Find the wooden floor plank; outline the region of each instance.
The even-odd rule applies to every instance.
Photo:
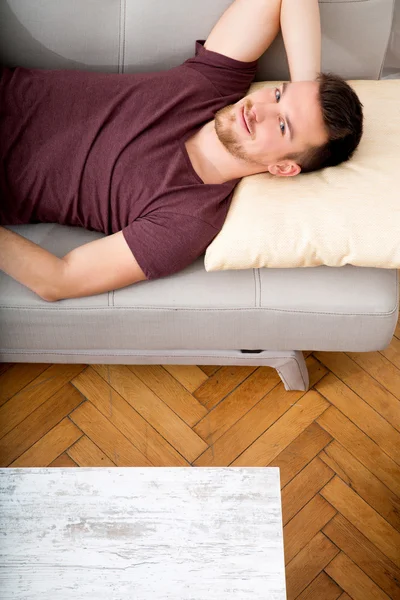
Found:
[[[196,390],[195,397],[209,410],[213,409],[227,394],[232,393],[233,390],[247,379],[252,373],[256,371],[257,367],[239,366],[223,366]],[[271,373],[274,370],[270,369]],[[266,366],[264,369],[267,370]]]
[[[121,396],[161,435],[183,456],[190,462],[194,461],[207,447],[206,443],[155,394],[133,373],[126,366],[109,365],[110,369],[105,370],[106,365],[93,365],[90,377],[96,382],[93,386],[93,392],[100,383],[98,379],[95,379],[93,373],[104,376],[105,381],[110,377],[110,385]]]
[[[171,375],[159,365],[129,365],[129,370],[137,376],[148,387],[172,410],[191,428],[204,416],[208,413],[207,409],[182,385]]]
[[[355,600],[393,600],[386,594],[358,567],[343,553],[340,553],[325,569],[329,576],[335,581]]]
[[[38,364],[34,363],[30,364],[21,364],[17,363],[9,366],[10,367],[1,372],[0,379],[0,407],[9,399],[28,385],[47,369],[49,368],[49,364]]]
[[[48,400],[42,404],[32,413],[25,420],[20,423],[0,440],[0,466],[7,466],[14,461],[60,422],[84,400],[81,394],[68,382]]]
[[[223,367],[215,365],[199,365],[199,367],[206,375],[210,377],[211,376],[218,370]]]
[[[320,427],[317,423],[314,422],[308,427],[272,461],[267,465],[273,467],[278,467],[280,471],[281,488],[285,486],[323,450],[333,439],[325,430]]]
[[[150,462],[120,431],[107,419],[88,401],[70,414],[70,419],[118,466],[151,466]]]
[[[279,376],[272,369],[265,367],[261,367],[256,370],[240,385],[235,389],[197,424],[194,429],[202,439],[208,443],[215,443],[217,439],[223,435],[226,431],[248,412],[279,383]]]
[[[335,472],[342,480],[383,517],[396,529],[400,532],[400,499],[366,468],[352,455],[335,440],[319,454],[319,458]]]
[[[321,572],[318,576],[295,600],[338,600],[342,592],[341,588],[324,572]]]
[[[393,600],[400,600],[400,569],[389,559],[353,525],[342,515],[339,512],[322,530],[324,534],[360,568]]]
[[[65,418],[50,431],[13,462],[9,466],[14,468],[19,467],[47,467],[61,454],[65,451],[83,435],[81,430],[71,422],[69,418]]]
[[[386,389],[368,373],[361,368],[357,363],[344,353],[334,352],[315,352],[314,354],[319,360],[354,392],[371,405],[371,407],[390,423],[394,427],[400,431],[400,412],[399,399]]]
[[[298,513],[326,484],[334,475],[334,471],[323,463],[319,458],[315,458],[312,462],[307,465],[293,480],[282,489],[282,516],[284,525]]]
[[[275,387],[225,433],[214,442],[210,444],[210,448],[205,452],[194,462],[195,466],[228,466],[243,452],[295,403],[306,394],[302,391],[293,391],[287,392],[282,383]],[[327,373],[311,356],[307,363],[310,373],[311,385],[320,379]],[[276,457],[272,455],[269,462]]]
[[[363,500],[338,477],[336,476],[321,490],[320,494],[348,520],[384,554],[398,567],[400,566],[400,533],[395,530],[391,525]]]
[[[277,420],[292,406],[295,399],[301,398],[304,393],[298,392],[287,393],[282,386],[277,386],[260,401],[219,438],[211,444],[209,449],[200,456],[195,462],[195,466],[226,466],[230,464],[243,452]]]
[[[67,454],[78,466],[85,467],[111,467],[116,465],[108,456],[85,435],[83,435],[80,439],[67,450]]]
[[[285,564],[289,564],[294,558],[314,537],[335,515],[337,511],[326,501],[318,494],[290,521],[284,526],[284,540]]]
[[[14,366],[14,363],[1,363],[0,366],[0,376],[2,375],[9,369],[13,366]],[[46,366],[47,368],[47,365]]]
[[[178,381],[191,393],[192,393],[206,381],[207,381],[208,377],[198,366],[194,365],[174,365],[176,364],[166,365],[164,363],[163,368],[166,370]]]
[[[287,596],[288,600],[293,600],[299,596],[305,589],[331,561],[341,551],[333,544],[319,531],[310,541],[286,566],[287,590]],[[333,584],[330,589],[337,587]]]
[[[47,466],[52,467],[59,467],[63,468],[66,467],[77,468],[78,466],[69,455],[65,452],[64,452],[49,465]]]
[[[84,365],[74,365],[52,365],[32,381],[3,405],[0,409],[0,438],[4,436],[15,427],[30,415],[42,404],[56,393],[75,376],[86,368]]]
[[[399,464],[400,462],[400,433],[366,402],[356,394],[333,374],[330,373],[315,385],[315,389],[357,426],[362,431],[378,444],[388,455]]]
[[[132,407],[120,394],[109,386],[94,369],[90,369],[73,379],[73,383],[80,391],[95,407],[107,419],[155,466],[186,466],[188,462],[163,436],[136,411]],[[188,448],[189,458],[192,456]]]
[[[378,445],[362,432],[335,407],[331,406],[328,410],[323,413],[317,420],[318,424],[323,428],[367,468],[395,494],[400,497],[400,469],[398,465],[380,449]]]
[[[400,370],[400,339],[393,337],[391,343],[384,349],[379,352]]]
[[[246,450],[233,462],[233,466],[266,466],[305,429],[319,416],[329,407],[329,403],[319,394],[314,390],[310,390],[283,415],[263,434]]]
[[[347,352],[346,355],[348,356],[365,371],[383,386],[387,390],[388,390],[400,401],[400,369],[393,364],[380,352]]]

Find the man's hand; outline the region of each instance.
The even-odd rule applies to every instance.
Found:
[[[288,60],[291,81],[298,81],[315,80],[318,74],[321,70],[321,31],[320,16],[318,0],[282,0],[281,13],[281,25],[282,35]]]
[[[134,257],[126,242],[122,232],[104,237],[74,249],[62,258],[58,258],[43,248],[20,235],[0,226],[0,269],[35,292],[46,301],[54,301],[66,298],[82,297],[97,294],[124,287],[146,278]]]

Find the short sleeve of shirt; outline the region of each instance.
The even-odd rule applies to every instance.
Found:
[[[250,86],[256,74],[257,60],[250,62],[246,62],[237,60],[216,52],[208,50],[204,46],[205,40],[196,40],[195,47],[195,56],[185,61],[183,65],[198,71],[209,80],[222,96],[228,96],[242,89],[244,95]]]
[[[124,228],[122,232],[129,247],[148,280],[156,279],[176,273],[195,261],[206,249],[218,232],[216,228],[205,222],[190,215],[178,214],[171,212],[159,212],[155,212],[139,218]]]

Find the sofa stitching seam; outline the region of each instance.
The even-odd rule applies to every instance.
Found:
[[[259,281],[259,308],[263,307],[262,306],[262,281],[261,276],[260,269],[257,269],[257,273]]]
[[[343,313],[316,311],[304,311],[289,309],[280,309],[265,307],[258,307],[256,311],[265,311],[311,315],[324,315],[347,316],[372,316],[378,318],[385,318],[391,315],[398,310],[397,305],[392,311],[383,313]],[[245,312],[249,311],[253,311],[256,307],[249,307],[235,308],[231,307],[225,308],[192,308],[180,307],[181,308],[161,307],[136,306],[133,310],[140,310],[167,311],[182,312],[186,311],[191,312],[210,312],[214,311],[218,312],[239,311]],[[27,306],[14,306],[0,306],[0,312],[2,309],[21,310],[33,310],[72,311],[96,311],[109,309],[109,306],[93,307],[83,307],[47,308]],[[113,306],[113,310],[121,310],[132,309],[132,306]]]

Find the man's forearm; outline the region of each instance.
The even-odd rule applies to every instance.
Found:
[[[52,290],[56,290],[65,265],[64,261],[27,239],[14,232],[3,227],[0,227],[0,269],[32,290],[44,299],[50,301],[54,298]]]
[[[296,81],[315,80],[317,75],[321,70],[321,31],[320,16],[318,0],[282,0],[281,9],[281,29],[289,66],[291,81]]]

